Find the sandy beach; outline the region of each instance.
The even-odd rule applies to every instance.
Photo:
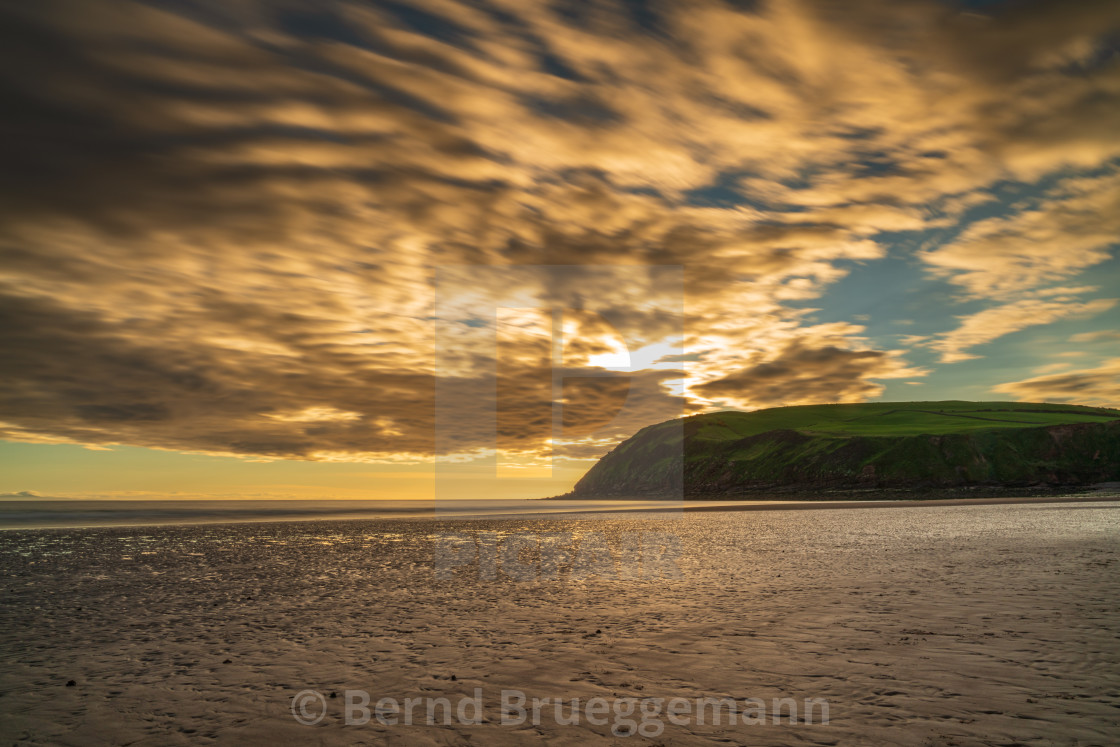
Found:
[[[0,534],[2,584],[0,731],[15,744],[693,744],[1108,745],[1120,735],[1120,511],[1117,503],[929,506],[907,510],[710,512],[669,519],[635,517],[539,521],[365,520],[15,531]],[[528,698],[633,699],[825,699],[829,723],[730,724],[670,723],[662,713],[657,736],[611,733],[616,722],[559,724],[546,706],[539,723],[502,724],[501,691],[518,690]],[[347,690],[393,700],[447,698],[454,706],[478,688],[485,723],[416,724],[346,723]],[[533,550],[488,576],[483,560],[488,540],[509,548],[517,537],[543,543],[570,533],[579,543],[575,559],[552,577]],[[634,578],[626,556],[636,537],[676,542],[678,577]],[[313,726],[293,717],[293,699],[306,690],[322,693],[326,711]],[[478,556],[439,559],[450,537],[480,549]],[[610,548],[610,565],[579,564],[597,541]]]

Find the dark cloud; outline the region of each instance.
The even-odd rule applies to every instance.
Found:
[[[706,397],[737,402],[749,402],[762,407],[811,402],[857,402],[876,396],[881,392],[881,386],[867,379],[894,375],[897,369],[889,353],[871,350],[850,350],[833,347],[809,348],[794,343],[771,359],[737,371],[718,379],[695,386]]]

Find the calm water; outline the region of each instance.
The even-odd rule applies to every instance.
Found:
[[[51,527],[112,526],[170,524],[246,522],[309,519],[440,517],[533,515],[610,510],[614,508],[665,508],[666,501],[603,501],[477,500],[465,501],[367,500],[21,500],[0,501],[0,529]]]
[[[388,500],[17,500],[0,501],[0,529],[99,526],[121,526],[274,521],[312,519],[408,518],[540,517],[561,514],[582,514],[637,510],[678,511],[683,504],[678,501],[632,499],[625,500],[568,501],[550,500],[469,500],[444,501]],[[766,501],[706,502],[688,501],[689,506],[767,505]]]
[[[578,501],[546,500],[459,500],[453,501],[359,500],[0,500],[0,530],[63,527],[96,527],[316,520],[427,518],[444,520],[473,519],[557,518],[561,515],[593,517],[622,512],[642,512],[664,518],[680,517],[682,509],[726,508],[732,506],[772,507],[785,504],[803,508],[812,503],[805,501],[756,500],[738,501],[676,501],[643,499]],[[844,500],[846,506],[873,505],[879,502]],[[1108,491],[1107,496],[1116,497],[1116,491]]]

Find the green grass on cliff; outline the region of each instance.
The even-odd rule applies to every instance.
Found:
[[[686,493],[728,492],[745,485],[845,484],[873,479],[884,484],[1028,483],[1042,480],[1075,482],[1096,475],[1109,480],[1120,464],[1120,445],[1111,422],[1120,421],[1120,410],[1064,404],[944,401],[843,404],[782,407],[750,412],[724,411],[664,422],[644,428],[602,459],[576,486],[576,493],[649,495],[670,492],[683,479]],[[1045,427],[1099,423],[1103,429],[1090,429],[1058,448]]]
[[[693,438],[706,441],[736,440],[774,430],[795,430],[809,435],[876,436],[941,435],[999,428],[1014,428],[1088,422],[1101,422],[1120,419],[1120,410],[1072,405],[1032,403],[943,401],[939,402],[900,402],[795,406],[745,412],[722,412],[700,415],[685,419],[684,423],[700,425]]]

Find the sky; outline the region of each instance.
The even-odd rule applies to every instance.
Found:
[[[1070,402],[1120,408],[1120,3],[896,0],[556,0],[306,0],[39,0],[0,6],[0,254],[0,496],[329,498],[534,497],[564,492],[601,455],[646,424],[700,412],[814,403],[956,399]]]

